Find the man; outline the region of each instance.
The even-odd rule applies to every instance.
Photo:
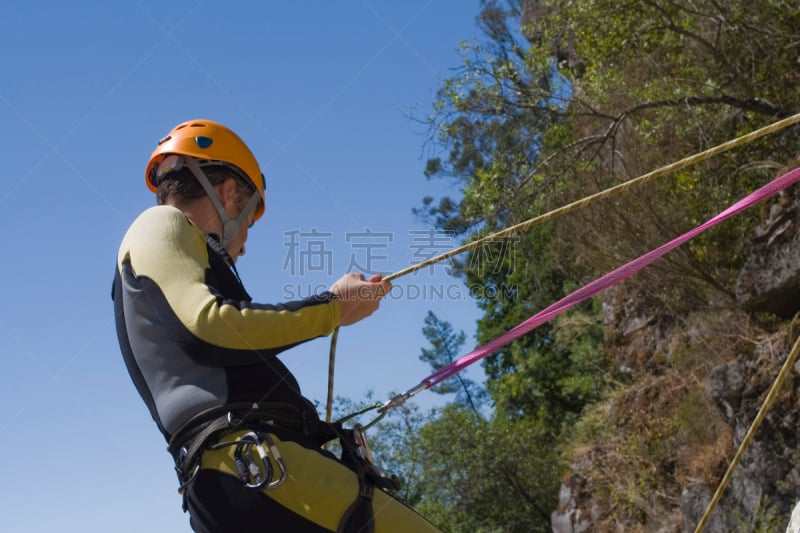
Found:
[[[310,339],[330,334],[337,326],[353,324],[373,313],[391,286],[377,275],[366,281],[362,275],[346,274],[327,291],[303,300],[274,305],[254,304],[240,281],[234,264],[244,253],[249,227],[265,213],[264,179],[256,159],[242,140],[226,126],[209,120],[192,120],[176,126],[156,147],[145,170],[146,185],[157,194],[157,206],[143,212],[128,230],[119,249],[113,292],[118,336],[124,360],[134,383],[173,454],[192,528],[199,532],[279,531],[284,532],[374,531],[436,531],[428,522],[380,489],[386,481],[364,457],[357,434],[334,424],[322,424],[312,403],[302,396],[296,379],[276,356],[284,350]],[[339,436],[343,451],[341,460],[322,450],[321,444]]]

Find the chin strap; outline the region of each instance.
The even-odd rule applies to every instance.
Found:
[[[181,163],[189,169],[203,187],[216,210],[222,223],[223,229],[221,237],[221,244],[225,249],[232,242],[251,213],[256,209],[260,196],[258,192],[254,192],[236,219],[231,219],[228,215],[219,197],[196,159],[192,157],[181,157]],[[180,168],[177,163],[173,170]]]

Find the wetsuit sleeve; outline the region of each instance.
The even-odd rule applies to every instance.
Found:
[[[123,241],[118,257],[118,269],[128,262],[136,278],[145,278],[157,286],[172,312],[188,331],[201,340],[212,345],[233,350],[270,350],[291,345],[331,333],[339,322],[340,314],[339,300],[329,293],[305,300],[281,305],[260,305],[247,302],[224,300],[206,283],[209,260],[205,237],[199,229],[192,225],[181,211],[167,206],[158,206],[145,211],[134,223]]]

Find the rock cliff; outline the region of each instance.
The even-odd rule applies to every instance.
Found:
[[[744,250],[745,263],[734,285],[735,304],[698,309],[687,315],[675,316],[660,307],[654,296],[621,287],[605,295],[606,341],[620,375],[626,377],[606,402],[584,416],[581,424],[594,426],[595,441],[577,443],[571,455],[572,468],[564,477],[558,508],[551,517],[554,533],[589,531],[634,531],[663,532],[694,531],[724,473],[752,423],[800,331],[790,320],[800,309],[800,201],[785,194],[764,207],[765,216]],[[798,362],[736,469],[727,490],[703,531],[711,533],[737,531],[785,531],[794,504],[800,497],[800,399]]]

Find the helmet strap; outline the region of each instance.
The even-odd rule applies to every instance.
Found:
[[[192,157],[187,156],[182,158],[184,166],[188,167],[198,181],[206,192],[220,218],[223,228],[221,239],[222,246],[227,249],[228,246],[235,238],[251,213],[256,209],[260,196],[257,191],[253,194],[236,219],[231,219],[228,215],[219,197],[196,159]]]

